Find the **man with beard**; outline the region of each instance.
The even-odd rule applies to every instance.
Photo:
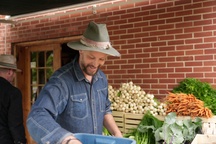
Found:
[[[80,144],[82,143],[73,136],[74,133],[79,133],[102,134],[103,130],[103,126],[108,129],[113,136],[122,137],[122,135],[115,122],[111,112],[110,106],[111,104],[108,98],[108,82],[106,76],[100,69],[100,68],[105,62],[107,55],[116,56],[120,56],[119,52],[111,46],[107,29],[105,24],[98,24],[94,22],[90,22],[88,26],[80,40],[76,42],[69,42],[68,46],[73,49],[79,51],[79,55],[70,63],[62,67],[53,74],[40,93],[38,98],[32,107],[32,108],[27,120],[27,126],[31,136],[39,144]]]

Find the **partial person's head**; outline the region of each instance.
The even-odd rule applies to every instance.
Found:
[[[73,42],[69,42],[67,45],[71,48],[79,51],[80,56],[79,61],[80,66],[84,73],[90,76],[93,76],[97,71],[105,62],[106,58],[108,55],[115,56],[120,56],[120,53],[114,48],[112,46],[110,42],[110,40],[106,24],[98,24],[94,22],[90,22],[88,26],[80,40],[80,41]]]
[[[0,76],[4,78],[10,82],[11,83],[12,83],[15,77],[16,73],[17,72],[21,72],[21,70],[17,68],[16,59],[13,55],[3,54],[1,54],[0,57]]]

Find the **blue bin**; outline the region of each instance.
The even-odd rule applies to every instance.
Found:
[[[77,133],[73,135],[83,143],[81,144],[136,144],[136,141],[132,139],[126,138],[120,138],[111,136],[107,136],[92,134]]]

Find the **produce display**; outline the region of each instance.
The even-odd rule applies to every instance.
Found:
[[[144,114],[142,119],[136,128],[132,128],[128,133],[124,134],[124,137],[129,138],[136,140],[137,144],[179,144],[190,144],[193,140],[197,134],[201,134],[202,125],[203,123],[201,118],[209,118],[213,117],[216,113],[216,90],[214,89],[207,83],[200,82],[200,81],[193,78],[187,78],[181,82],[180,82],[179,86],[175,87],[172,92],[170,92],[166,95],[163,103],[159,101],[155,98],[153,94],[147,93],[139,86],[136,85],[131,81],[127,83],[122,83],[119,89],[115,89],[110,84],[108,90],[109,94],[109,98],[112,104],[111,107],[112,110],[117,111],[128,113],[137,114]],[[178,119],[177,116],[190,116],[186,119]],[[104,134],[109,135],[109,132],[104,128]],[[162,121],[158,119],[161,116],[165,119]]]
[[[210,109],[206,107],[204,107],[204,102],[200,100],[197,99],[193,94],[175,93],[169,93],[167,97],[165,99],[167,103],[167,109],[166,113],[174,112],[178,115],[176,116],[185,116],[198,117],[211,118],[213,115]]]
[[[108,90],[109,94],[109,98],[112,103],[112,105],[111,109],[113,110],[130,113],[139,114],[143,114],[147,112],[148,110],[153,115],[162,115],[162,116],[166,115],[166,105],[163,103],[161,103],[155,99],[153,94],[145,93],[145,91],[141,89],[141,87],[136,85],[131,81],[127,83],[122,83],[119,89],[114,89],[110,84]]]

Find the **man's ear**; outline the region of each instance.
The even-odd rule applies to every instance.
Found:
[[[8,75],[12,75],[14,72],[14,70],[10,69],[8,69],[7,72]]]

